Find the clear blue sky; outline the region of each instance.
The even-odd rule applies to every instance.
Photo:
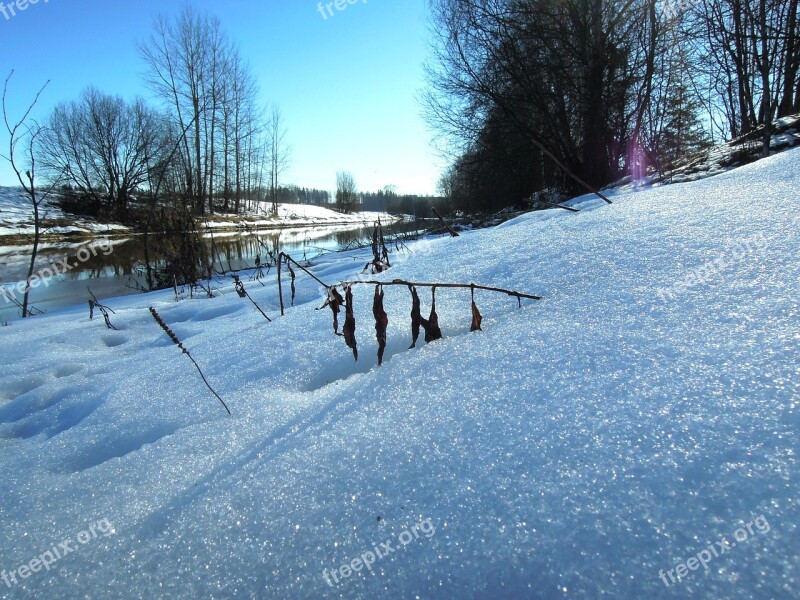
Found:
[[[423,65],[428,53],[428,0],[359,0],[325,20],[317,9],[318,0],[193,0],[192,5],[219,17],[227,33],[239,44],[243,57],[249,61],[260,83],[263,103],[276,102],[283,113],[292,150],[292,164],[283,182],[333,190],[336,170],[352,171],[360,190],[376,190],[393,183],[400,193],[433,193],[444,163],[431,147],[432,135],[421,116],[417,95],[424,86]],[[42,0],[7,20],[0,12],[0,71],[3,81],[12,68],[16,70],[10,90],[11,114],[18,116],[44,81],[51,80],[35,116],[43,121],[57,102],[74,99],[89,85],[127,98],[152,96],[142,83],[144,66],[136,50],[136,41],[148,38],[156,14],[176,15],[184,4],[167,0]],[[5,161],[0,160],[0,186],[17,183]],[[0,152],[7,153],[8,137],[0,132]]]

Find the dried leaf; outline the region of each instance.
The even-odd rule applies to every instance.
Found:
[[[385,311],[383,302],[384,298],[384,293],[381,285],[376,285],[373,306],[373,313],[375,320],[376,337],[379,345],[378,352],[378,366],[382,365],[383,356],[385,350],[387,337],[388,317]]]
[[[412,286],[408,286],[412,296],[412,309],[411,313],[412,337],[412,344],[409,349],[415,348],[420,330],[420,326],[422,321],[420,305],[420,300],[417,294],[416,288]]]
[[[347,346],[352,349],[355,360],[357,361],[358,357],[357,344],[355,336],[356,324],[353,308],[353,299],[351,286],[346,286],[346,293],[345,297],[346,301],[345,308],[345,322],[343,326],[343,333]]]
[[[481,329],[482,317],[473,299],[472,304],[472,322],[470,331],[473,332]]]
[[[421,322],[425,332],[425,339],[426,343],[442,338],[442,334],[438,324],[438,316],[436,312],[435,301],[435,285],[432,289],[432,303],[431,312],[427,321],[423,319]]]
[[[296,277],[295,271],[292,268],[288,260],[287,261],[287,266],[289,270],[291,277],[291,304],[293,307],[296,293],[295,281]]]
[[[470,331],[473,332],[479,330],[481,330],[482,316],[480,313],[474,300],[475,289],[473,284],[473,287],[471,288],[472,304],[472,322]]]
[[[333,315],[333,327],[336,335],[340,335],[339,330],[338,317],[341,305],[344,303],[344,299],[334,286],[328,289],[328,299],[325,304],[331,308]]]

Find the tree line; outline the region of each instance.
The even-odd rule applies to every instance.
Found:
[[[339,171],[337,175],[337,187],[334,206],[335,210],[346,213],[353,212],[383,212],[395,215],[411,215],[417,218],[427,218],[431,216],[431,207],[437,205],[444,207],[445,199],[441,197],[410,195],[398,195],[395,186],[389,184],[377,192],[360,192],[351,172]]]
[[[798,37],[798,0],[666,0],[433,0],[433,56],[427,68],[428,90],[424,98],[426,117],[447,142],[453,161],[440,180],[440,191],[462,210],[495,210],[542,190],[559,190],[569,193],[602,187],[627,175],[636,178],[667,169],[671,161],[715,143],[760,131],[767,152],[771,124],[775,118],[800,112],[800,41]]]

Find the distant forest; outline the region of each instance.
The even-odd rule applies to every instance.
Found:
[[[431,216],[431,208],[434,204],[439,207],[444,206],[444,199],[440,197],[412,195],[398,195],[391,185],[384,189],[377,192],[355,192],[353,202],[346,207],[347,212],[360,212],[364,211],[385,212],[392,214],[413,215],[419,218],[426,218]],[[283,203],[306,204],[322,206],[336,210],[344,210],[340,202],[332,201],[331,196],[328,191],[292,186],[280,186],[278,190],[278,202]]]

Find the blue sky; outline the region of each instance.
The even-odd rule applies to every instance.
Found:
[[[421,116],[417,95],[424,86],[423,64],[428,54],[428,0],[360,0],[324,19],[315,0],[193,0],[192,5],[219,17],[227,33],[236,41],[259,81],[263,103],[276,102],[283,113],[292,150],[292,164],[283,182],[333,190],[336,170],[352,171],[360,190],[377,190],[392,183],[402,193],[433,193],[444,163],[430,144],[433,136]],[[136,50],[136,41],[148,38],[156,14],[176,15],[184,3],[162,0],[40,0],[7,20],[0,12],[0,74],[3,80],[15,68],[9,95],[12,116],[19,115],[44,81],[51,80],[35,116],[43,121],[57,102],[75,99],[86,86],[94,85],[104,92],[128,97],[152,97],[141,81],[144,65]],[[0,186],[16,183],[5,161],[0,160]],[[8,136],[0,132],[0,152],[7,153]]]

